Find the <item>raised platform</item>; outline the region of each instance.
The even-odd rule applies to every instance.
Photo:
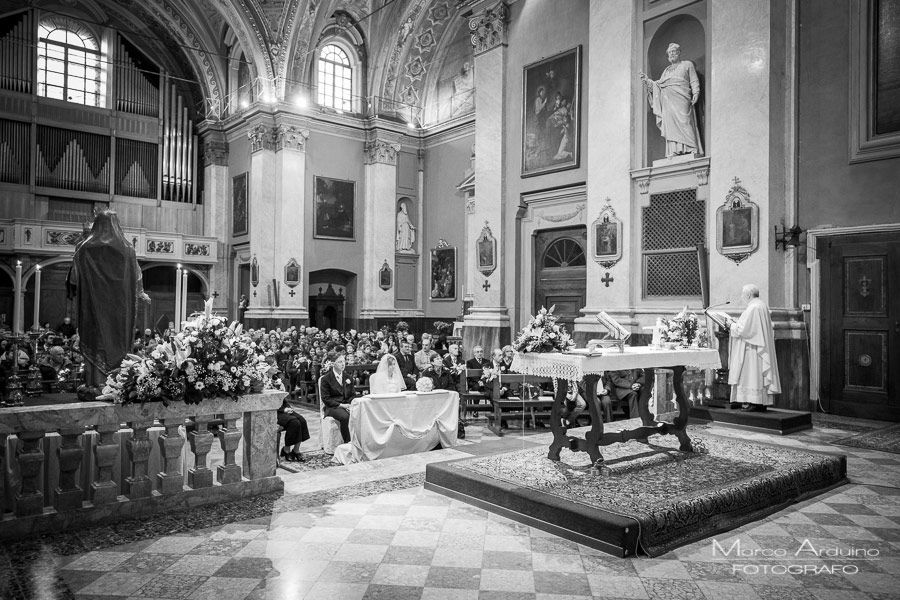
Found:
[[[738,408],[722,408],[707,406],[691,406],[690,411],[690,422],[695,423],[702,421],[711,422],[724,426],[747,430],[785,435],[812,428],[812,417],[810,412],[768,408],[765,412],[746,412]]]
[[[681,546],[765,517],[788,505],[841,484],[846,478],[846,457],[798,450],[719,437],[691,428],[690,434],[696,448],[704,449],[700,452],[679,452],[677,439],[668,436],[654,437],[652,445],[633,441],[604,446],[605,463],[599,474],[591,474],[589,456],[563,449],[560,462],[549,460],[543,447],[427,465],[424,487],[621,558],[641,553],[656,556]]]

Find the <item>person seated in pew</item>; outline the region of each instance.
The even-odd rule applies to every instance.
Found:
[[[454,390],[460,391],[460,373],[466,368],[465,363],[461,356],[458,344],[453,343],[448,346],[447,354],[443,358],[444,365],[450,372]]]
[[[502,348],[502,355],[500,363],[506,368],[505,372],[511,373],[515,372],[512,369],[512,364],[515,353],[515,351],[512,345],[507,345]]]
[[[434,384],[433,389],[438,390],[454,390],[450,372],[447,368],[446,370],[442,357],[436,353],[431,358],[431,366],[422,372],[422,376],[431,378]]]
[[[396,357],[390,354],[387,354],[382,357],[376,370],[369,379],[370,391],[371,394],[397,394],[406,389],[407,387]]]
[[[54,345],[50,349],[38,362],[38,367],[41,373],[44,394],[52,392],[53,386],[58,380],[59,372],[72,366],[71,362],[66,355],[64,348],[59,345]]]
[[[422,343],[422,349],[414,354],[416,367],[421,374],[430,367],[433,356],[437,353],[432,349],[430,336],[427,338],[423,338]]]
[[[282,405],[277,411],[277,423],[285,430],[284,439],[284,446],[280,452],[280,457],[289,462],[302,462],[303,458],[300,452],[300,447],[303,442],[310,439],[310,435],[308,425],[304,417],[295,411],[288,401],[290,394],[284,398]]]
[[[474,370],[490,368],[492,362],[484,357],[484,350],[482,346],[475,346],[473,352],[473,358],[466,361],[466,369]],[[474,392],[485,392],[485,381],[477,377],[470,377],[468,380],[468,390]]]
[[[342,354],[335,357],[331,368],[322,376],[320,385],[322,393],[321,401],[325,408],[324,414],[333,418],[338,422],[343,440],[345,443],[350,441],[349,421],[349,413],[350,403],[356,395],[355,388],[352,378],[345,373],[346,359]]]
[[[641,390],[645,382],[644,372],[643,369],[633,369],[629,370],[613,371],[607,372],[613,387],[612,389],[619,400],[625,401],[623,408],[626,414],[626,418],[634,418],[639,416],[638,406]]]
[[[407,389],[415,389],[415,384],[419,374],[412,351],[412,344],[407,340],[400,341],[400,352],[395,355],[401,375],[404,380]]]

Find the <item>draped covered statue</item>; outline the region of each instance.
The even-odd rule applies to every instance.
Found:
[[[76,247],[71,267],[66,282],[69,297],[75,299],[80,348],[85,360],[86,385],[102,387],[109,372],[119,366],[127,353],[131,351],[138,299],[150,302],[142,287],[142,274],[132,245],[127,241],[114,211],[104,210],[96,214],[90,233]]]

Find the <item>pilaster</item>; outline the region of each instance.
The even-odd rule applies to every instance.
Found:
[[[306,204],[306,153],[309,130],[301,126],[282,123],[275,127],[276,217],[274,225],[274,276],[279,285],[278,306],[274,308],[272,317],[308,320],[308,311],[305,305],[304,283],[305,253],[305,237],[304,208]],[[285,268],[292,260],[299,265],[301,280],[295,287],[289,287]]]
[[[210,124],[205,123],[200,126],[201,143],[204,171],[203,209],[204,213],[204,235],[213,237],[219,240],[218,261],[210,270],[210,294],[214,294],[214,312],[221,314],[229,314],[229,308],[234,302],[230,295],[231,291],[228,281],[228,264],[224,241],[230,238],[229,225],[230,191],[230,181],[228,167],[228,145],[223,132],[212,128]]]
[[[276,137],[275,128],[269,124],[257,123],[248,130],[248,136],[250,143],[250,165],[248,191],[249,212],[252,217],[249,224],[251,251],[257,262],[259,275],[259,284],[249,296],[249,307],[245,315],[248,318],[266,318],[270,316],[274,303],[273,279],[277,278],[275,245],[276,199],[278,181],[275,157]]]

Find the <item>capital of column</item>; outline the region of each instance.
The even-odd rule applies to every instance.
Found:
[[[476,56],[502,45],[506,45],[507,40],[509,17],[509,9],[505,1],[501,0],[496,5],[470,17],[468,25],[471,33],[470,39]]]
[[[297,126],[280,124],[274,128],[275,144],[275,152],[286,149],[302,151],[306,151],[306,145],[310,132],[308,129],[301,129]]]
[[[228,155],[229,151],[227,142],[223,140],[206,141],[203,145],[203,159],[205,167],[212,166],[227,166],[228,160]]]
[[[367,140],[364,145],[365,159],[365,164],[379,164],[396,165],[397,155],[401,148],[400,143],[394,143],[379,139]]]
[[[276,133],[274,128],[262,124],[258,124],[247,131],[250,144],[250,150],[251,154],[255,153],[262,150],[276,150]]]

